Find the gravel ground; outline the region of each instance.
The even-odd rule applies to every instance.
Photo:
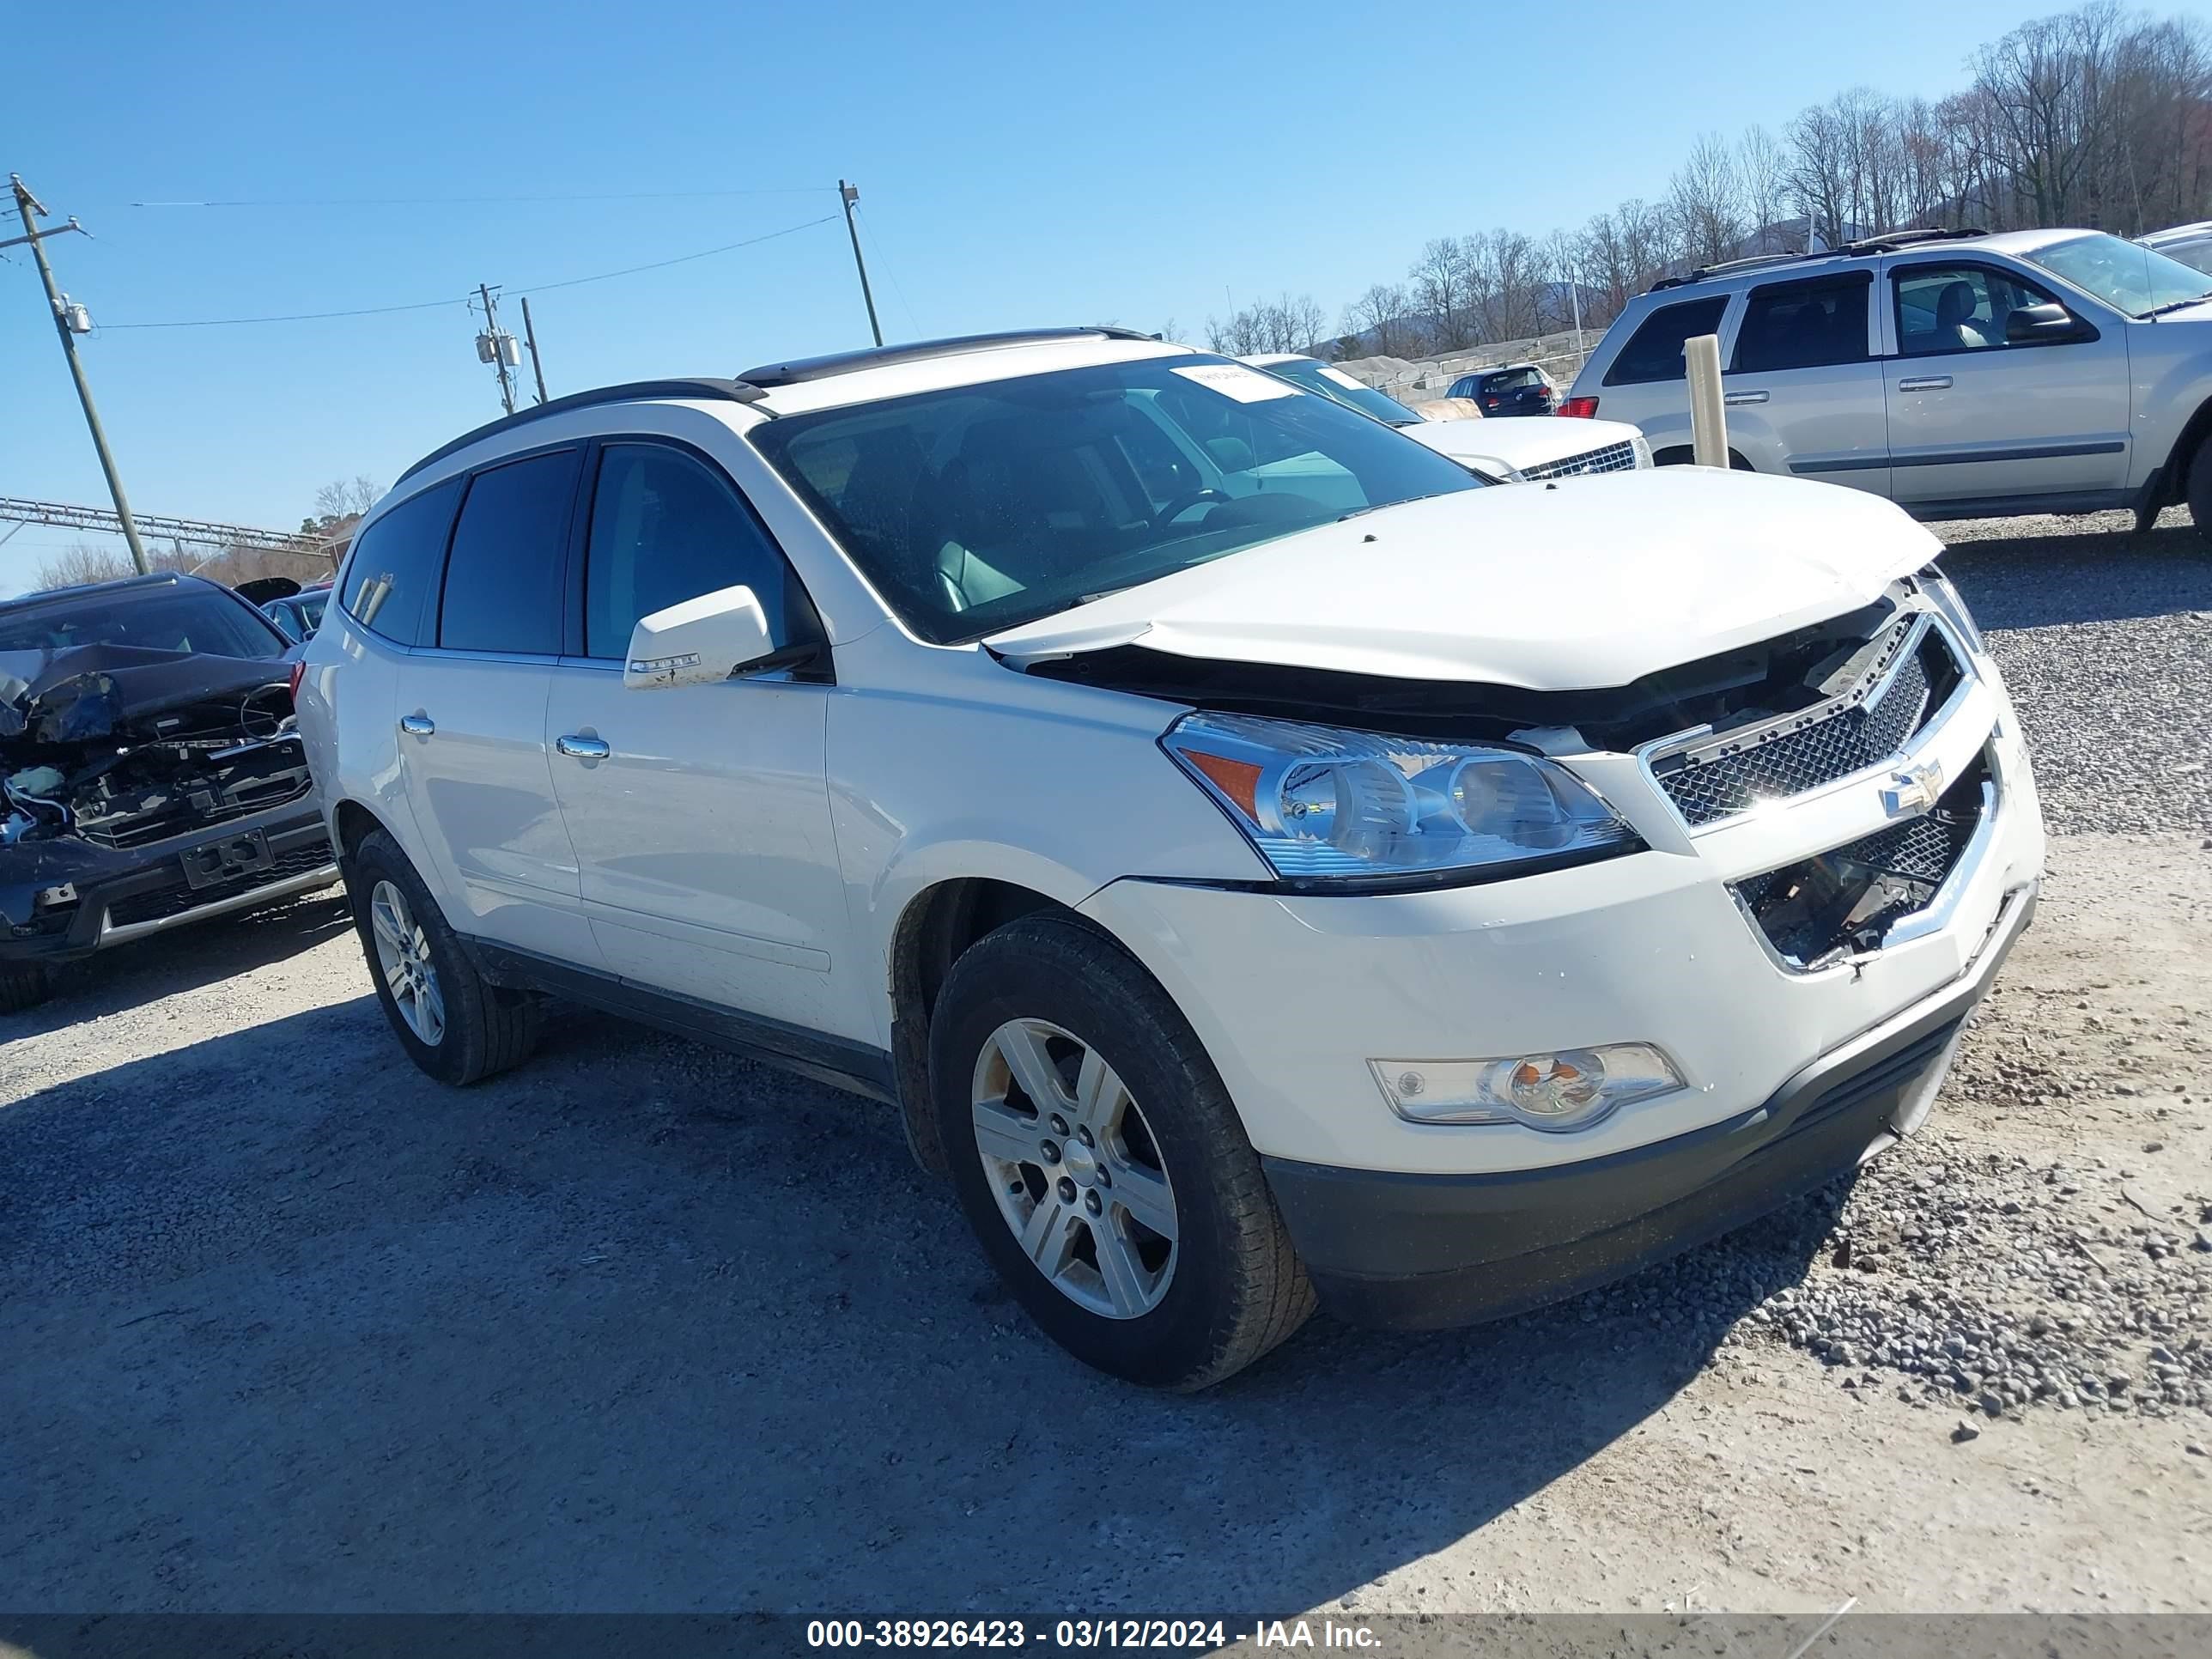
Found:
[[[154,942],[94,966],[46,1009],[0,1025],[0,1607],[21,1609],[787,1609],[830,1613],[1297,1610],[1820,1609],[2212,1609],[2207,1205],[2212,1199],[2212,864],[2203,787],[2174,770],[2203,754],[2209,561],[2170,529],[2139,538],[2033,524],[1948,527],[1959,574],[2026,703],[2057,840],[2043,910],[1978,1018],[1929,1127],[1838,1188],[1606,1291],[1472,1332],[1381,1338],[1316,1322],[1258,1368],[1198,1400],[1145,1395],[1084,1371],[1026,1326],[884,1111],[714,1052],[592,1016],[562,1020],[529,1066],[465,1093],[428,1085],[397,1054],[336,906],[324,899]],[[2115,810],[2101,769],[2124,765],[2137,789]]]
[[[1992,644],[2033,744],[2047,823],[2054,834],[2212,830],[2212,752],[2208,752],[2208,710],[2212,710],[2212,545],[2198,537],[2185,509],[2175,508],[2146,535],[2131,535],[2132,514],[1974,521],[1932,526],[1952,547],[1943,560]]]

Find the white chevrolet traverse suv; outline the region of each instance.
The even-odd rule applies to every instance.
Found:
[[[400,1044],[432,1077],[465,1085],[524,1058],[549,994],[700,1036],[895,1104],[916,1158],[949,1177],[985,1249],[1042,1328],[1091,1364],[1145,1382],[1194,1389],[1250,1364],[1322,1305],[1386,1327],[1461,1324],[1569,1294],[1715,1235],[1846,1172],[1925,1115],[1969,1013],[2032,913],[2045,844],[2029,765],[2001,683],[1925,532],[1889,502],[1829,486],[1684,468],[1500,489],[1370,419],[1242,364],[1100,328],[933,343],[561,398],[451,442],[411,470],[363,524],[304,668],[299,714],[380,999]]]

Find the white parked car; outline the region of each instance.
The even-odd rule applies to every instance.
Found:
[[[1922,1121],[1972,1010],[2033,911],[2045,839],[2018,721],[1929,533],[1875,497],[1690,469],[1615,474],[1560,489],[1497,488],[1358,414],[1240,364],[1112,330],[1068,330],[908,346],[562,398],[457,439],[411,469],[363,524],[306,663],[298,708],[380,1000],[406,1054],[431,1077],[465,1085],[525,1058],[547,993],[719,1042],[895,1104],[917,1159],[949,1177],[987,1253],[1042,1328],[1091,1364],[1154,1385],[1201,1387],[1258,1358],[1321,1304],[1388,1327],[1462,1323],[1571,1294],[1726,1230],[1835,1177]]]
[[[1464,465],[1506,482],[1540,482],[1588,474],[1650,467],[1654,454],[1638,428],[1625,422],[1590,419],[1571,422],[1548,418],[1431,420],[1330,364],[1295,354],[1267,354],[1243,357],[1240,361],[1366,413]]]

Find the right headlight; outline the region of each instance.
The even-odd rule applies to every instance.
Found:
[[[1164,748],[1235,821],[1279,878],[1322,884],[1436,878],[1496,878],[1635,850],[1643,845],[1633,829],[1593,791],[1555,763],[1516,750],[1480,744],[1443,744],[1334,727],[1229,714],[1198,713],[1184,717],[1161,740]]]

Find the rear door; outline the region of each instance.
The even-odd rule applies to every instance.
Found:
[[[1894,355],[1884,364],[1893,496],[1917,507],[2121,490],[2130,476],[2130,392],[2126,342],[2118,329],[2100,331],[2082,318],[2080,337],[2051,343],[2008,344],[2006,322],[2014,309],[2059,301],[2056,292],[1996,261],[1926,257],[1893,259],[1885,275]]]
[[[1730,445],[1761,471],[1782,471],[1886,495],[1891,484],[1881,366],[1876,360],[1871,305],[1873,272],[1857,269],[1799,281],[1767,283],[1750,289],[1723,378]]]
[[[780,647],[820,636],[812,607],[774,541],[720,463],[690,446],[645,436],[606,441],[595,453],[586,495],[579,651],[554,669],[543,729],[562,813],[579,858],[584,907],[608,968],[620,977],[778,1024],[851,1036],[831,979],[847,952],[846,907],[825,781],[828,683],[786,672],[672,689],[625,689],[621,669],[638,617],[732,585],[752,587]]]
[[[544,740],[544,716],[552,668],[561,649],[566,564],[582,449],[575,445],[537,453],[477,471],[467,482],[439,591],[426,606],[423,635],[399,680],[399,760],[416,825],[462,913],[447,917],[457,931],[580,963],[598,963],[597,945],[580,911],[577,865],[555,796]]]

